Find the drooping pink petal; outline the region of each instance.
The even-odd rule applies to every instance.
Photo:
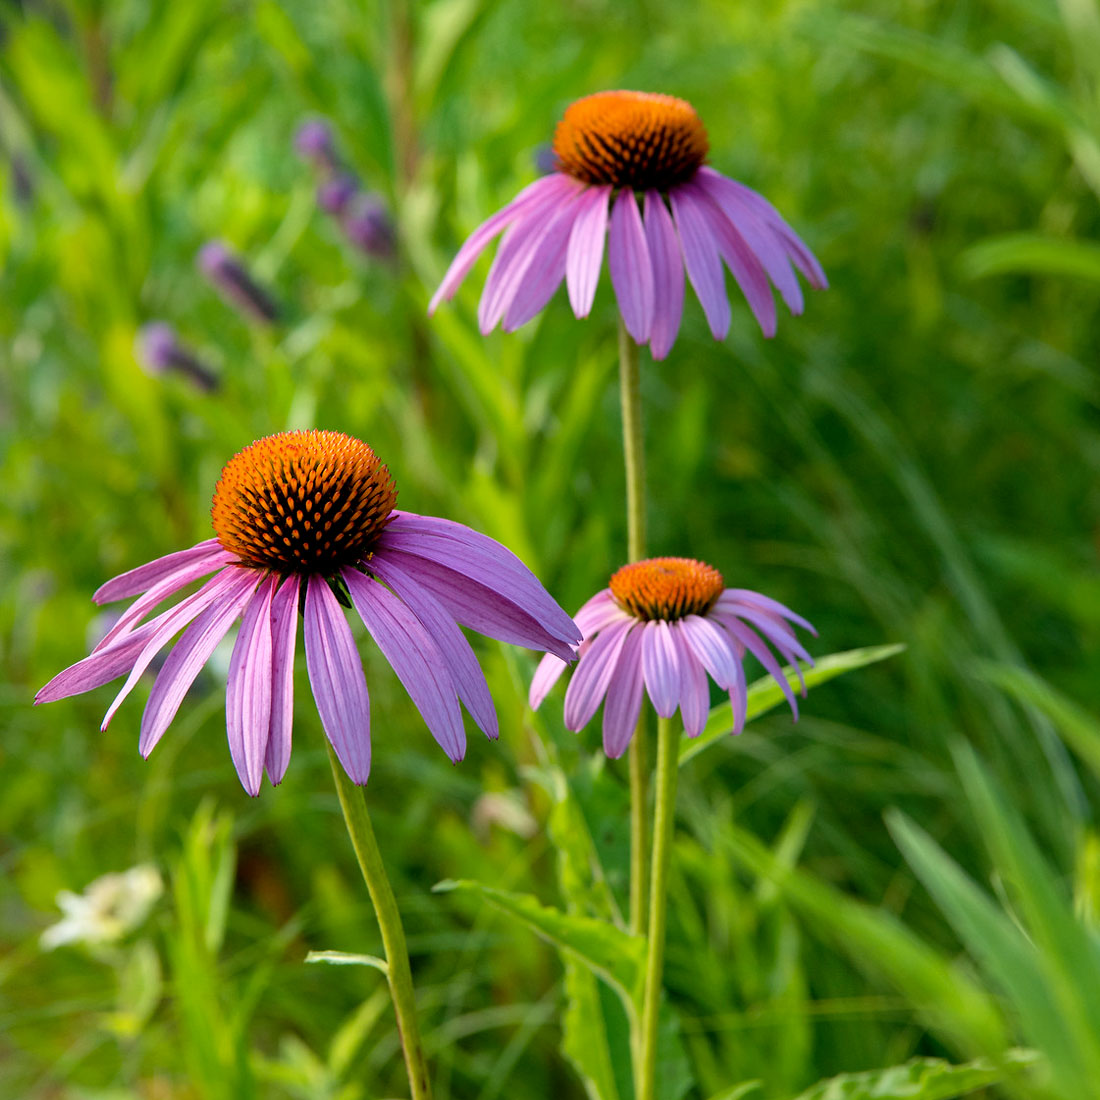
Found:
[[[613,623],[632,617],[616,603],[609,588],[601,591],[587,601],[574,616],[574,622],[586,640]]]
[[[633,189],[628,187],[621,190],[612,207],[610,221],[608,253],[611,279],[625,327],[636,343],[644,344],[649,340],[654,310],[654,276],[644,228]]]
[[[729,691],[736,681],[736,666],[738,662],[731,640],[720,628],[701,616],[689,614],[681,622],[682,634],[696,656],[719,687]]]
[[[672,624],[672,637],[677,649],[680,675],[680,709],[685,731],[689,737],[696,737],[701,733],[706,724],[709,713],[709,691],[706,671],[687,640],[682,621]]]
[[[500,736],[496,712],[486,681],[471,646],[453,618],[431,594],[417,583],[413,576],[399,567],[391,556],[376,556],[370,563],[371,570],[392,589],[414,614],[434,641],[447,665],[458,696],[481,729],[493,740]]]
[[[377,548],[372,563],[382,555],[394,560],[415,578],[418,584],[429,591],[458,623],[485,635],[512,644],[556,654],[564,660],[571,661],[576,657],[573,646],[554,637],[525,609],[503,596],[496,590],[471,579],[464,574],[430,560],[392,549]]]
[[[696,177],[696,182],[722,209],[760,261],[772,282],[780,292],[791,313],[797,315],[803,313],[804,301],[800,286],[792,268],[783,239],[773,227],[759,217],[750,204],[746,203],[735,188],[730,185],[734,182],[715,172],[700,172]]]
[[[503,596],[524,608],[543,625],[546,630],[563,641],[579,642],[582,636],[575,623],[553,599],[532,572],[509,550],[498,542],[457,522],[406,512],[395,512],[394,517],[377,542],[378,549],[391,548],[436,562],[496,590]]]
[[[544,233],[534,249],[521,281],[503,316],[502,329],[506,332],[513,332],[535,316],[545,307],[565,277],[567,250],[579,207],[579,201],[573,200],[552,215]]]
[[[554,654],[546,653],[538,664],[529,689],[529,706],[536,711],[568,665]]]
[[[727,182],[743,201],[759,218],[770,226],[785,243],[787,252],[793,262],[816,290],[828,288],[828,282],[822,267],[811,251],[773,205],[760,194],[742,183],[724,176],[705,166],[699,170],[698,176],[716,177]]]
[[[261,579],[261,574],[256,570],[232,567],[226,570],[233,581],[188,627],[172,650],[157,676],[143,714],[139,740],[139,751],[144,758],[148,756],[166,731],[191,685],[221,640],[244,609]]]
[[[97,651],[108,647],[121,635],[125,634],[151,610],[183,587],[229,562],[235,560],[235,555],[222,551],[186,563],[155,583],[126,609],[95,647]]]
[[[565,727],[578,732],[586,726],[598,708],[614,675],[623,644],[629,632],[636,624],[631,618],[610,626],[596,638],[583,660],[579,662],[567,689],[564,710]]]
[[[226,690],[226,713],[227,735],[231,758],[245,790],[254,798],[259,792],[270,733],[272,694],[272,659],[271,604],[278,578],[272,575],[263,580],[246,606],[231,657]]]
[[[272,599],[271,614],[272,655],[271,662],[272,687],[270,728],[264,764],[270,782],[275,786],[283,780],[290,758],[292,743],[294,684],[293,676],[298,617],[300,578],[293,574],[286,577]]]
[[[400,680],[424,719],[431,733],[454,763],[464,758],[466,744],[459,702],[446,662],[434,642],[416,616],[387,588],[352,568],[345,568],[341,573],[355,606],[367,629]]]
[[[813,668],[814,662],[812,657],[796,638],[791,627],[777,616],[742,605],[736,613],[737,617],[756,627],[765,640],[773,645],[783,659],[793,667],[800,681],[802,694],[806,695],[806,686],[799,660],[804,660]]]
[[[232,565],[224,568],[198,591],[152,621],[157,624],[145,646],[136,659],[127,680],[108,710],[100,729],[106,729],[118,708],[136,684],[142,674],[158,653],[176,633],[212,605],[234,604],[241,592],[253,590],[261,578],[255,570]]]
[[[618,758],[624,753],[636,728],[642,703],[644,682],[642,669],[643,629],[635,629],[628,633],[619,655],[615,674],[608,687],[604,705],[603,728],[603,744],[606,755],[610,758]]]
[[[675,223],[681,242],[687,274],[703,308],[712,334],[718,340],[724,339],[728,332],[731,319],[730,305],[726,293],[721,258],[707,219],[694,192],[682,184],[670,189],[669,196]]]
[[[354,783],[365,784],[369,776],[371,753],[368,691],[362,664],[349,627],[340,606],[324,578],[313,576],[307,580],[304,622],[304,636],[307,667],[314,697],[324,730],[341,764]]]
[[[156,628],[156,623],[148,623],[104,649],[98,649],[89,656],[61,671],[36,693],[34,704],[50,702],[92,690],[112,681],[130,670]]]
[[[743,731],[747,718],[747,685],[742,661],[738,660],[737,665],[737,681],[730,693],[730,697],[734,720],[733,733],[738,736]]]
[[[810,622],[775,599],[754,591],[745,589],[727,589],[721,594],[716,602],[716,607],[735,610],[738,603],[755,604],[763,609],[774,613],[793,622],[809,631],[812,635],[817,636],[816,628]]]
[[[679,703],[680,678],[677,653],[668,622],[657,619],[648,622],[643,629],[642,666],[647,692],[659,716],[667,718],[673,715]]]
[[[689,182],[680,186],[679,191],[688,193],[696,201],[699,214],[706,220],[718,249],[742,291],[765,337],[773,337],[777,329],[777,318],[775,302],[764,268],[718,203],[697,183]]]
[[[97,604],[111,602],[141,593],[152,585],[169,576],[181,568],[202,560],[211,559],[211,571],[225,562],[221,560],[227,553],[215,537],[187,549],[168,554],[113,578],[100,587],[92,597]],[[225,560],[234,560],[232,554]]]
[[[659,192],[650,189],[645,196],[645,233],[654,276],[654,309],[653,322],[650,332],[650,351],[655,360],[663,360],[671,349],[678,333],[681,321],[684,296],[684,272],[680,243],[673,220]]]
[[[610,200],[613,189],[611,185],[589,186],[578,200],[578,209],[569,240],[565,274],[569,299],[575,316],[579,319],[588,316],[592,306],[602,264],[607,230]]]
[[[721,614],[717,614],[713,617],[752,653],[781,688],[792,710],[795,719],[799,718],[797,700],[780,666],[767,646],[754,631],[734,616]]]
[[[559,225],[558,215],[567,210],[583,188],[579,182],[557,173],[554,188],[529,205],[507,231],[491,267],[479,305],[478,318],[480,331],[487,335],[503,317],[522,286],[535,254],[545,237]]]
[[[480,225],[461,246],[429,304],[428,314],[434,313],[441,301],[451,299],[480,255],[493,239],[527,210],[531,206],[539,202],[549,193],[556,193],[560,187],[555,176],[548,176],[535,181],[524,189],[507,205]]]

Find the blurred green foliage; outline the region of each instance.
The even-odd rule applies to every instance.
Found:
[[[625,537],[612,301],[605,274],[590,321],[575,322],[562,295],[518,335],[480,337],[474,314],[485,265],[430,323],[425,303],[462,237],[534,176],[534,157],[569,100],[604,87],[642,87],[688,97],[707,121],[714,165],[771,197],[822,258],[833,285],[765,343],[741,304],[729,340],[714,344],[690,295],[682,336],[665,364],[643,361],[652,550],[711,560],[732,584],[765,590],[815,621],[821,652],[902,641],[905,654],[814,690],[797,727],[778,711],[684,764],[666,979],[696,1097],[787,1099],[836,1074],[829,1096],[863,1096],[886,1080],[941,1097],[1001,1080],[1004,1095],[1068,1099],[1100,1062],[1095,918],[1100,908],[1096,773],[1100,626],[1100,386],[1095,371],[1100,171],[1100,17],[1095,0],[790,0],[768,5],[440,0],[414,6],[358,0],[23,1],[0,8],[0,705],[0,1095],[36,1098],[369,1097],[403,1092],[397,1038],[381,975],[368,967],[304,966],[309,950],[378,953],[378,935],[343,832],[305,679],[299,679],[295,754],[283,786],[248,800],[228,760],[216,663],[147,764],[136,753],[139,699],[98,733],[109,690],[35,711],[33,690],[85,652],[98,615],[89,596],[109,575],[207,536],[209,496],[223,461],[254,438],[289,427],[334,427],[368,440],[395,472],[404,508],[466,521],[512,546],[572,610],[623,561]],[[597,730],[565,734],[551,699],[536,720],[524,709],[529,657],[477,642],[501,716],[502,738],[449,767],[380,656],[363,646],[374,706],[375,767],[367,793],[406,920],[438,1098],[581,1097],[578,1004],[603,1005],[608,1058],[621,1046],[606,988],[470,892],[429,893],[439,879],[471,879],[557,907],[622,905],[626,854],[622,774],[599,760]],[[173,884],[146,927],[111,953],[37,945],[59,891],[148,860]],[[343,157],[395,213],[402,247],[396,267],[359,255],[316,207],[312,174],[291,149],[296,125],[317,114],[332,120]],[[204,284],[193,257],[209,238],[228,241],[283,304],[282,324],[250,327]],[[133,350],[140,324],[166,319],[221,378],[215,396],[142,371]],[[568,855],[582,828],[604,874],[598,894]],[[1004,1061],[1015,1043],[1039,1049],[1047,1062]],[[987,1059],[955,1072],[930,1059]]]

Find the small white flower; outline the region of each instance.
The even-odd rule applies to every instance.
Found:
[[[63,914],[62,920],[46,929],[39,938],[42,950],[51,950],[66,943],[104,944],[117,941],[142,923],[163,891],[163,883],[160,873],[151,865],[140,865],[123,872],[106,874],[90,883],[81,895],[64,889],[57,894],[56,901]]]

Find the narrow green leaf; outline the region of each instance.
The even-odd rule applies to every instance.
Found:
[[[839,652],[818,659],[813,669],[802,664],[803,673],[807,687],[817,686],[845,673],[876,663],[896,655],[905,649],[905,644],[892,644]],[[731,704],[727,701],[712,709],[705,728],[697,738],[682,740],[679,759],[681,766],[732,731],[733,719]],[[752,720],[783,702],[785,697],[780,686],[769,676],[759,679],[748,687],[747,720]],[[797,674],[789,665],[784,671],[787,681],[796,691],[801,689]]]
[[[1063,275],[1100,282],[1100,245],[1089,242],[1068,240],[1029,233],[1014,233],[988,238],[963,251],[958,261],[961,272],[970,279],[979,279],[997,275],[1017,273]]]
[[[309,964],[318,963],[325,963],[333,965],[356,965],[372,967],[388,975],[388,965],[386,960],[372,955],[348,953],[332,950],[324,951],[310,951],[304,961]]]
[[[1035,1064],[1039,1059],[1035,1051],[1008,1051],[1000,1064],[984,1059],[958,1065],[932,1058],[919,1058],[889,1068],[839,1075],[819,1082],[800,1094],[795,1100],[949,1100],[1000,1082],[1014,1069]]]
[[[468,880],[446,880],[435,885],[432,890],[439,892],[456,890],[476,893],[498,909],[520,919],[541,937],[586,965],[595,973],[605,979],[633,1003],[637,1003],[642,980],[645,945],[643,938],[631,935],[603,921],[564,913],[553,907],[545,906],[532,895],[509,892]]]
[[[563,1031],[562,1052],[581,1078],[590,1100],[619,1100],[605,1017],[600,1002],[597,978],[593,972],[572,958],[566,957],[562,959],[565,969],[565,989],[567,1002],[562,1022]]]

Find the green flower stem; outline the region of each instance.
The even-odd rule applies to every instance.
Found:
[[[637,1100],[655,1100],[659,1009],[661,1001],[666,924],[667,883],[674,829],[676,788],[678,772],[679,729],[672,718],[659,718],[650,902],[641,1025],[640,1056],[635,1092]]]
[[[639,350],[619,316],[618,336],[620,371],[620,387],[627,500],[628,560],[635,561],[644,557],[646,536],[644,439],[640,391]],[[646,922],[647,831],[646,824],[647,796],[647,755],[645,717],[643,710],[629,748],[629,773],[631,816],[631,862],[629,922],[632,933],[641,934]]]
[[[369,817],[363,790],[348,778],[327,740],[326,745],[343,815],[381,930],[387,966],[386,972],[396,1015],[413,1100],[431,1100],[431,1091],[416,1011],[415,997],[405,937],[398,909]]]

